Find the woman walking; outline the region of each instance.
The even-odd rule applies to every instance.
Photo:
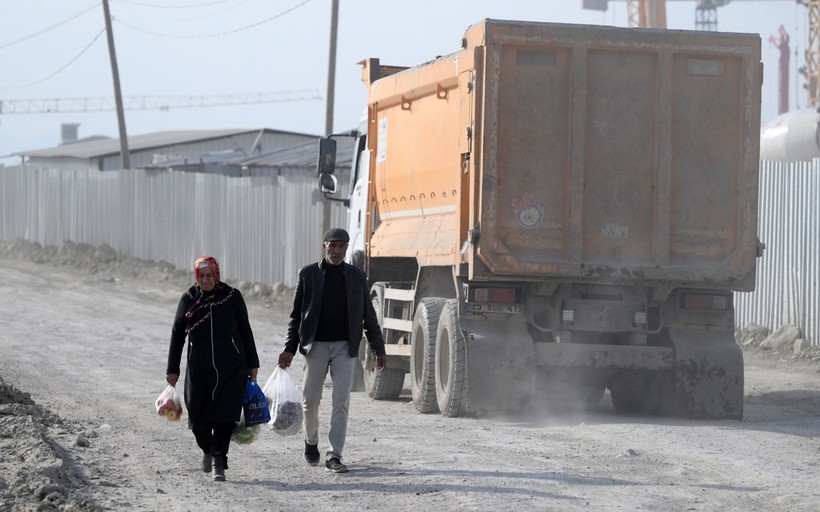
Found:
[[[186,291],[180,299],[172,329],[166,372],[166,381],[174,387],[179,379],[181,353],[188,337],[184,396],[188,417],[188,423],[203,454],[202,471],[212,473],[213,480],[224,481],[227,464],[227,455],[234,426],[240,419],[244,391],[248,379],[256,380],[259,361],[245,303],[239,290],[220,281],[219,265],[216,259],[206,255],[197,259],[194,265],[196,284]]]

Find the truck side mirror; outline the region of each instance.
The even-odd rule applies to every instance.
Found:
[[[331,174],[327,173],[322,173],[320,176],[320,189],[322,193],[328,194],[332,194],[336,192],[337,180],[335,176]]]
[[[320,176],[329,175],[335,171],[336,151],[336,142],[334,139],[326,138],[321,138],[319,141],[319,154],[317,164],[317,169]],[[320,182],[324,187],[324,177]]]

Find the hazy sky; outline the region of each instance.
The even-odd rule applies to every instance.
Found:
[[[173,129],[270,128],[318,135],[324,133],[331,10],[332,0],[109,0],[123,96],[127,97],[246,95],[271,91],[280,99],[315,96],[319,99],[220,107],[174,108],[167,110],[126,110],[126,128],[130,135]],[[335,91],[334,132],[356,127],[367,98],[357,62],[368,57],[380,58],[383,64],[411,66],[457,50],[466,27],[485,18],[627,26],[626,2],[610,0],[608,12],[582,10],[582,0],[340,0]],[[6,102],[60,98],[114,98],[101,0],[0,0],[0,99]],[[791,0],[735,0],[718,10],[719,31],[760,33],[765,72],[761,115],[764,122],[777,115],[777,71],[779,51],[769,40],[782,24],[791,37],[790,108],[805,107],[805,94],[795,68],[803,65],[807,39],[807,9]],[[79,137],[95,135],[119,136],[115,111],[98,113],[0,114],[0,156],[23,150],[51,147],[59,144],[61,123],[79,123]],[[668,29],[694,29],[696,1],[667,0]]]

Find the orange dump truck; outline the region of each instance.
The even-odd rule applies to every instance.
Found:
[[[357,136],[349,198],[336,198],[334,135],[322,140],[319,162],[320,184],[326,196],[350,206],[350,261],[366,270],[388,347],[389,368],[379,374],[368,351],[361,353],[366,391],[375,399],[398,397],[407,373],[416,409],[451,416],[484,410],[532,408],[571,401],[581,404],[598,403],[608,391],[616,411],[716,418],[743,417],[743,356],[734,339],[733,292],[754,290],[756,260],[762,249],[756,235],[762,69],[759,35],[484,20],[465,31],[459,51],[410,68],[381,66],[376,58],[363,61],[363,80],[368,90],[367,117],[360,130],[345,135]]]

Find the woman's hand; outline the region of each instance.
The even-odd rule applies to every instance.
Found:
[[[252,382],[257,380],[258,368],[249,368],[248,371],[248,376]]]
[[[174,374],[170,373],[166,375],[166,382],[172,386],[175,387],[177,383],[179,378],[179,374]]]

